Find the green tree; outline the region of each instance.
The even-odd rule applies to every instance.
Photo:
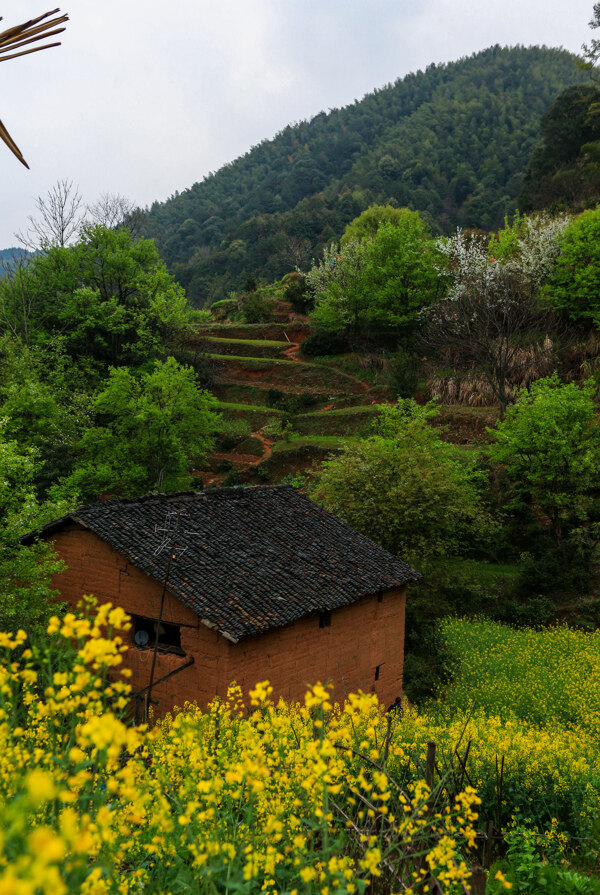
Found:
[[[465,460],[454,446],[443,441],[428,421],[432,408],[420,408],[413,400],[402,400],[396,405],[383,407],[375,434],[354,444],[347,444],[341,453],[326,460],[311,494],[315,500],[391,552],[421,567],[427,559],[461,555],[483,539],[490,526],[490,519],[485,510],[480,491],[480,474],[472,463]]]
[[[599,153],[600,149],[600,90],[592,84],[571,86],[560,94],[541,119],[543,142],[534,152],[524,179],[520,201],[525,210],[555,206],[576,209],[590,205],[590,200],[597,201],[600,187]]]
[[[66,512],[69,506],[64,502],[40,504],[37,499],[34,484],[38,464],[35,452],[23,450],[4,435],[5,419],[0,424],[0,578],[2,585],[0,592],[0,630],[14,632],[21,627],[32,634],[39,633],[56,607],[51,605],[51,598],[56,596],[56,591],[51,591],[51,578],[64,567],[45,542],[24,546],[19,540],[26,532]]]
[[[400,400],[397,405],[383,406],[373,435],[345,447],[341,453],[325,461],[311,496],[352,526],[424,573],[424,579],[411,594],[407,605],[406,628],[406,690],[412,700],[430,696],[445,675],[445,653],[436,629],[438,619],[449,614],[475,612],[484,608],[485,601],[472,577],[458,560],[487,549],[496,526],[485,505],[485,478],[474,460],[468,459],[454,446],[443,441],[429,419],[437,412],[432,404],[421,408],[412,400]]]
[[[519,512],[523,506],[529,506],[545,530],[550,530],[555,547],[559,547],[566,537],[576,538],[580,542],[595,543],[600,535],[600,526],[595,521],[600,485],[600,424],[597,417],[595,381],[589,379],[581,388],[575,383],[563,384],[556,375],[533,383],[528,390],[521,390],[515,403],[507,410],[505,418],[490,433],[496,441],[489,449],[490,459],[503,467],[509,483],[506,499],[508,509]]]
[[[111,230],[98,225],[83,228],[81,241],[74,246],[49,248],[44,254],[36,255],[27,266],[21,266],[14,275],[0,282],[0,321],[6,329],[31,343],[32,337],[50,339],[61,336],[70,355],[77,358],[92,358],[98,368],[109,364],[141,363],[154,356],[178,333],[187,321],[189,310],[184,291],[173,279],[160,259],[152,241],[145,239],[135,240],[128,229]]]
[[[18,442],[22,449],[34,448],[39,459],[35,467],[34,481],[39,499],[44,497],[58,479],[71,474],[76,445],[86,427],[90,424],[92,398],[86,393],[79,370],[75,368],[75,362],[65,353],[60,340],[27,347],[19,340],[6,336],[0,339],[0,417],[6,417],[4,431],[6,436]]]
[[[400,225],[409,210],[404,208],[397,208],[390,205],[372,205],[348,224],[341,238],[341,248],[350,242],[356,240],[361,241],[374,237],[382,223],[390,223],[395,226]]]
[[[331,330],[345,328],[356,334],[372,329],[406,327],[415,323],[420,310],[434,301],[444,287],[438,273],[438,265],[442,258],[418,213],[402,208],[397,223],[382,222],[374,236],[351,240],[337,252],[334,245],[325,252],[321,262],[308,273],[307,280],[315,295],[315,306],[311,318],[316,326]]]
[[[559,244],[560,252],[543,291],[544,298],[554,310],[564,311],[574,320],[590,319],[596,327],[600,327],[600,206],[594,210],[588,210],[573,221],[563,234]]]
[[[150,491],[169,490],[186,487],[190,482],[190,473],[194,464],[200,463],[213,444],[213,436],[219,420],[214,397],[199,387],[193,369],[181,365],[172,357],[163,362],[157,362],[152,371],[135,374],[123,367],[110,369],[108,385],[98,396],[95,403],[99,424],[86,431],[80,444],[81,460],[68,482],[81,491],[86,499],[108,492],[115,495],[135,495]]]
[[[365,242],[353,241],[347,244],[343,252],[333,243],[324,250],[322,260],[309,271],[306,279],[314,295],[315,305],[310,319],[316,327],[328,330],[349,329],[356,333],[365,326],[369,316],[370,298],[364,287],[364,274],[367,246]]]

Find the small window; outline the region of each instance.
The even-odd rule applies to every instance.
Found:
[[[374,677],[375,681],[379,681],[379,677],[381,665],[377,665],[379,666],[376,666],[375,673]]]
[[[319,627],[322,628],[329,627],[331,624],[331,612],[327,610],[321,612],[319,618]]]
[[[156,635],[158,626],[158,649],[162,652],[173,652],[181,655],[185,654],[181,647],[181,631],[180,626],[161,622],[160,626],[156,620],[137,616],[133,616],[134,630],[134,641],[137,648],[144,649],[153,649],[156,641]]]

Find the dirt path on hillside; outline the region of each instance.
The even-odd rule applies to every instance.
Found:
[[[307,361],[317,366],[334,371],[339,375],[350,380],[361,387],[361,391],[366,392],[370,390],[371,386],[362,380],[344,371],[339,369],[335,366],[312,361]],[[301,363],[305,362],[299,356],[301,346],[301,342],[290,342],[290,346],[282,352],[282,357],[289,360]]]
[[[259,431],[252,433],[252,437],[254,437],[261,441],[264,451],[263,455],[257,459],[255,463],[250,465],[257,465],[262,462],[269,459],[272,455],[273,441],[268,439]]]
[[[215,452],[210,454],[210,461],[216,461],[229,460],[236,467],[241,467],[246,468],[256,466],[270,458],[272,454],[273,445],[273,441],[268,439],[259,431],[251,432],[251,437],[258,439],[261,443],[263,447],[263,454],[259,456],[252,454],[244,454],[232,452]],[[203,479],[204,487],[211,485],[218,486],[222,485],[227,474],[223,473],[195,471],[193,474]]]
[[[315,386],[313,387],[303,387],[300,391],[313,394],[342,395],[346,395],[350,393],[337,389],[329,389]],[[297,386],[291,386],[284,383],[278,383],[274,385],[266,385],[261,390],[265,392],[272,388],[287,394],[298,394],[299,390]],[[249,386],[248,380],[241,380],[227,379],[226,386]],[[250,410],[254,405],[249,403],[246,405]]]
[[[219,461],[228,460],[236,466],[250,467],[256,466],[269,459],[272,454],[273,445],[274,441],[265,437],[261,431],[255,431],[249,436],[260,441],[263,448],[263,453],[258,456],[255,454],[246,454],[233,451],[231,452],[212,452],[208,455],[211,461]]]
[[[346,378],[358,385],[363,393],[370,391],[372,386],[355,376],[337,368],[337,366],[320,363],[314,364],[323,368],[335,371],[340,376]]]
[[[289,347],[285,349],[282,353],[282,357],[288,360],[296,361],[297,362],[301,362],[298,356],[300,349],[300,342],[291,342]]]

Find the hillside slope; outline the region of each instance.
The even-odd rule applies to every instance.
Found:
[[[20,247],[13,247],[1,250],[0,251],[0,277],[17,262],[16,261],[25,259],[31,255],[29,251]]]
[[[162,255],[197,304],[221,298],[251,275],[274,280],[295,266],[305,267],[326,242],[339,236],[348,222],[372,203],[407,205],[427,214],[434,228],[447,233],[457,226],[495,228],[513,208],[530,158],[540,137],[539,118],[561,90],[582,78],[575,65],[575,57],[563,50],[496,46],[473,56],[410,75],[348,106],[286,128],[272,140],[261,142],[242,157],[163,203],[154,203],[144,219],[145,234],[154,238]]]

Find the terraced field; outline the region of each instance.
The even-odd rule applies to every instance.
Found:
[[[339,450],[342,443],[365,432],[373,420],[376,404],[390,397],[380,388],[374,388],[360,378],[336,368],[335,363],[321,363],[302,356],[301,343],[310,332],[304,323],[282,321],[274,324],[200,326],[191,334],[186,347],[204,349],[213,366],[215,382],[212,389],[218,399],[223,421],[223,428],[215,452],[209,456],[206,468],[196,472],[206,484],[229,484],[260,481],[276,483],[286,476],[303,471],[332,451]]]
[[[307,320],[294,313],[288,304],[274,295],[276,310],[274,322],[255,324],[233,322],[198,325],[191,329],[182,347],[207,358],[213,374],[212,390],[218,399],[223,422],[215,452],[209,456],[206,466],[196,473],[207,484],[276,483],[289,476],[304,472],[344,443],[368,432],[376,414],[376,405],[393,399],[384,386],[372,384],[383,379],[375,376],[367,364],[368,356],[352,355],[315,360],[302,354],[302,344],[311,332]],[[493,425],[496,417],[494,407],[442,406],[434,423],[441,427],[442,437],[459,445],[466,451],[476,450],[487,437],[487,427]]]

